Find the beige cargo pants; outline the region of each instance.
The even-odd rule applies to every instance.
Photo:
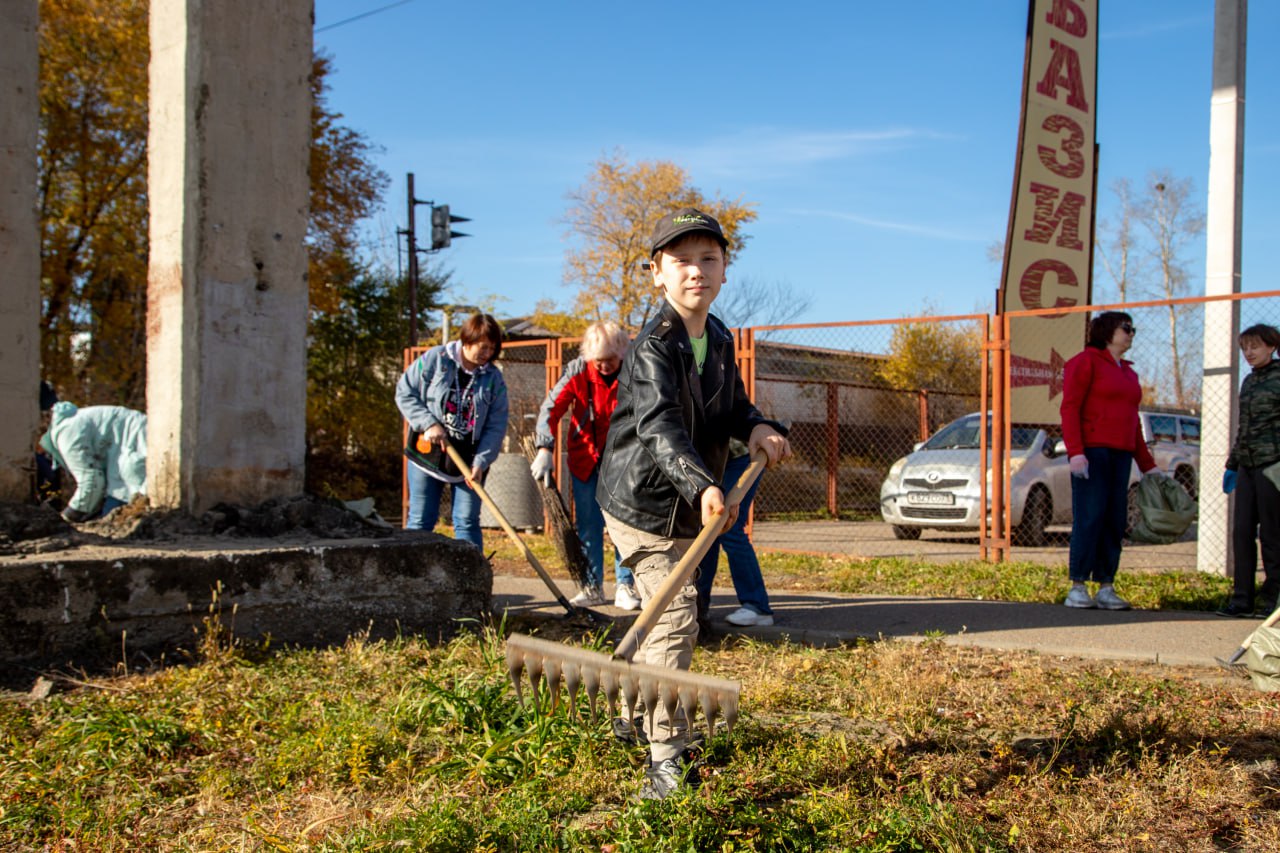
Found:
[[[695,540],[666,538],[634,528],[604,512],[604,516],[611,539],[621,558],[621,564],[631,569],[641,601],[646,605]],[[681,589],[637,652],[636,662],[688,671],[697,638],[696,591],[691,581]],[[685,747],[688,725],[683,711],[679,710],[670,718],[660,703],[655,710],[652,730],[646,730],[649,739],[651,759],[655,763],[678,757]],[[632,714],[640,714],[642,709],[632,709]]]

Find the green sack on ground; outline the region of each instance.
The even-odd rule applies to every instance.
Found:
[[[1140,515],[1128,534],[1133,541],[1155,544],[1168,544],[1177,540],[1197,517],[1198,506],[1181,485],[1171,478],[1162,476],[1144,476],[1137,486],[1137,504]]]
[[[1255,631],[1245,655],[1245,661],[1254,685],[1258,690],[1266,692],[1280,692],[1280,628],[1272,627],[1260,627]]]

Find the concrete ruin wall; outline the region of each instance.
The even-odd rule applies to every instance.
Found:
[[[150,254],[147,331],[148,495],[157,507],[179,507],[198,513],[221,501],[247,505],[302,492],[305,456],[307,263],[304,241],[308,222],[312,39],[311,0],[192,2],[188,0],[152,0],[149,141]]]
[[[145,652],[152,660],[162,653],[196,648],[212,605],[222,626],[246,641],[312,646],[341,643],[349,636],[367,631],[375,638],[418,633],[434,640],[458,633],[462,619],[484,619],[491,609],[492,569],[479,551],[468,544],[430,533],[402,532],[387,540],[333,541],[292,548],[250,547],[234,550],[174,552],[157,546],[104,555],[71,552],[0,559],[0,683],[28,686],[39,669],[77,667],[97,669]]]
[[[0,4],[0,32],[5,40],[0,53],[0,406],[7,415],[0,420],[0,500],[22,501],[31,496],[34,443],[39,425],[38,411],[40,290],[40,244],[37,202],[37,179],[38,65],[36,0],[6,0]]]

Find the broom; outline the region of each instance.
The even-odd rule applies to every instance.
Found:
[[[615,716],[620,696],[633,709],[641,698],[653,724],[652,716],[660,701],[671,716],[680,708],[691,723],[700,707],[703,711],[709,736],[713,733],[716,716],[723,715],[730,730],[737,717],[741,683],[681,670],[631,662],[643,642],[678,593],[688,582],[722,529],[722,520],[717,517],[703,527],[688,551],[673,568],[611,655],[512,633],[508,638],[506,652],[508,671],[518,697],[523,700],[521,677],[527,674],[532,685],[535,707],[540,687],[545,680],[550,693],[552,711],[558,703],[563,678],[570,714],[575,714],[579,687],[585,688],[593,721],[596,717],[598,696],[603,693],[610,716]],[[759,450],[726,499],[726,505],[738,504],[765,466],[765,453]]]
[[[580,589],[585,589],[590,583],[590,564],[583,544],[573,524],[563,497],[553,480],[548,483],[536,480],[539,487],[548,525],[547,533],[570,576]],[[521,443],[525,454],[531,464],[537,452],[533,437],[525,436]]]

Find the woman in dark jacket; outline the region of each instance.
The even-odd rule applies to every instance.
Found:
[[[1252,372],[1245,378],[1240,391],[1237,435],[1225,467],[1223,486],[1225,492],[1236,494],[1232,539],[1234,559],[1233,597],[1219,613],[1228,616],[1266,616],[1275,610],[1280,589],[1280,491],[1273,477],[1280,477],[1280,395],[1280,364],[1275,357],[1280,344],[1280,329],[1259,323],[1246,329],[1239,336],[1241,351]],[[1256,611],[1254,607],[1258,550],[1256,542],[1260,538],[1265,580],[1259,592]]]
[[[1142,434],[1139,411],[1143,391],[1130,362],[1120,357],[1131,347],[1136,331],[1129,314],[1108,311],[1100,313],[1090,321],[1087,348],[1066,363],[1061,413],[1063,438],[1068,451],[1071,474],[1073,522],[1069,553],[1069,570],[1072,586],[1065,601],[1067,607],[1127,610],[1130,604],[1114,592],[1114,584],[1127,522],[1127,494],[1132,465],[1136,461],[1142,473],[1159,471]],[[1096,596],[1090,596],[1085,582],[1092,580],[1100,585]]]

